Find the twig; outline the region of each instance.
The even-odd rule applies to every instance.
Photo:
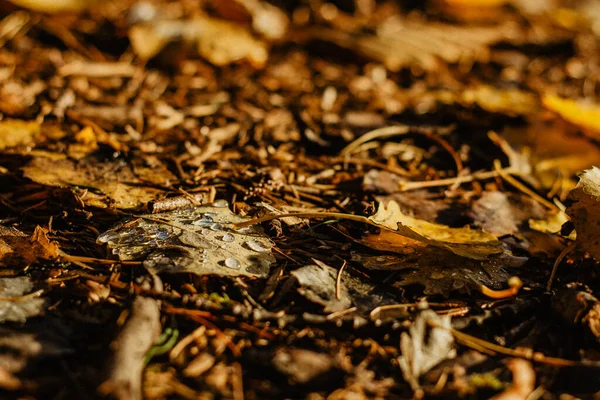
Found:
[[[341,285],[341,280],[343,271],[347,264],[346,260],[344,260],[343,264],[340,268],[337,275],[336,282],[336,299],[339,300],[341,299],[341,293],[340,295]]]
[[[559,265],[562,261],[576,246],[576,242],[572,242],[565,248],[562,251],[557,258],[553,266],[550,277],[546,286],[546,291],[550,291],[554,279],[557,272],[558,268]]]
[[[152,347],[159,337],[161,329],[160,318],[160,301],[139,296],[133,302],[130,314],[121,332],[113,342],[111,346],[113,353],[108,379],[97,389],[101,394],[121,400],[142,399],[142,376],[147,353]]]
[[[529,188],[522,184],[511,176],[505,173],[502,168],[499,160],[494,160],[494,167],[499,176],[503,178],[507,182],[524,193],[530,196],[531,198],[550,210],[556,210],[557,206],[542,197]]]

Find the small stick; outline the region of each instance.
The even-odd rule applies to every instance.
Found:
[[[558,269],[559,264],[563,261],[562,260],[576,247],[576,242],[573,242],[567,246],[559,255],[556,260],[553,266],[550,277],[547,284],[546,289],[548,291],[550,291],[554,279]]]
[[[344,260],[343,264],[339,270],[337,275],[336,282],[336,299],[339,300],[340,300],[341,296],[340,289],[341,291],[341,280],[343,271],[347,264],[346,260]]]

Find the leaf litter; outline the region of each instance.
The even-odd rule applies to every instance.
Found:
[[[593,7],[565,2],[485,2],[474,0],[428,2],[345,0],[272,2],[253,0],[189,2],[79,2],[70,15],[41,0],[1,8],[0,29],[3,62],[0,66],[1,279],[12,289],[0,299],[6,308],[0,389],[30,398],[111,394],[118,398],[359,398],[560,396],[588,397],[597,392],[598,282],[596,170],[591,169],[597,161],[597,52]],[[583,386],[568,380],[574,370]],[[39,14],[26,7],[52,12]]]

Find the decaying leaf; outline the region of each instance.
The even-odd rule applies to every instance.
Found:
[[[213,64],[219,66],[225,65],[246,59],[253,65],[257,67],[263,67],[268,57],[267,45],[256,39],[249,33],[241,27],[231,22],[212,18],[204,15],[200,15],[191,20],[161,20],[133,26],[129,31],[129,35],[133,50],[141,59],[150,59],[157,55],[171,42],[182,42],[195,47],[198,54]]]
[[[401,235],[435,246],[445,248],[456,254],[473,259],[485,259],[491,255],[502,253],[502,244],[494,235],[478,230],[471,229],[467,227],[461,228],[454,228],[413,218],[402,213],[398,204],[394,201],[390,201],[387,206],[380,202],[376,215],[369,217],[369,221],[380,227],[396,232]]]
[[[447,297],[453,292],[464,292],[469,293],[482,285],[492,288],[500,289],[510,276],[505,267],[519,267],[524,260],[509,258],[504,256],[484,261],[478,260],[465,259],[450,252],[433,247],[425,247],[417,250],[408,256],[386,255],[369,255],[353,253],[352,260],[371,270],[400,271],[392,285],[398,287],[402,287],[410,285],[419,285],[424,287],[424,293],[428,295],[435,295],[440,294]]]
[[[267,275],[271,264],[274,260],[271,250],[272,244],[268,238],[255,228],[230,229],[226,226],[246,220],[230,211],[226,201],[217,201],[211,206],[201,206],[189,209],[140,216],[135,220],[120,224],[114,228],[98,236],[98,242],[107,244],[109,249],[122,260],[127,261],[135,260],[142,261],[145,267],[155,273],[163,272],[172,273],[187,272],[199,275],[214,274],[224,276],[240,276],[263,277]]]
[[[420,390],[419,377],[441,362],[455,357],[456,353],[454,346],[454,338],[449,330],[451,323],[449,316],[438,316],[433,310],[423,310],[418,316],[414,322],[408,333],[402,333],[400,341],[401,355],[398,360],[405,380],[410,384],[412,389],[415,391]],[[430,322],[440,326],[431,327]]]
[[[555,112],[564,119],[582,128],[594,138],[600,138],[600,105],[594,103],[562,98],[554,95],[547,95],[542,98],[543,105],[548,109]]]
[[[366,315],[374,308],[378,306],[397,303],[398,299],[373,283],[362,278],[358,275],[353,275],[345,269],[337,281],[339,271],[318,260],[313,258],[314,264],[309,264],[290,273],[298,282],[298,292],[309,300],[324,307],[326,313],[346,310],[352,306],[357,308],[356,312],[360,315]]]
[[[24,176],[38,183],[49,186],[68,187],[77,187],[86,192],[81,199],[88,205],[105,208],[113,203],[116,208],[127,209],[134,208],[155,198],[161,191],[151,187],[144,187],[140,181],[125,162],[101,162],[88,158],[76,162],[66,159],[52,159],[44,157],[37,157],[32,160],[22,169]]]
[[[34,145],[36,141],[40,136],[41,128],[40,124],[35,121],[27,121],[6,119],[6,120],[0,121],[0,150],[19,146]]]
[[[0,266],[27,266],[41,259],[50,259],[56,257],[58,252],[58,247],[55,243],[50,241],[46,235],[47,231],[38,225],[31,236],[25,234],[14,228],[0,226]]]
[[[318,260],[314,260],[315,264],[308,265],[291,272],[292,275],[297,279],[300,286],[298,290],[300,294],[317,304],[324,305],[324,312],[332,312],[341,311],[350,307],[352,302],[347,289],[345,285],[341,284],[339,288],[339,298],[336,294],[336,282],[337,270],[323,263]]]
[[[446,62],[455,63],[462,59],[485,60],[489,52],[488,46],[506,38],[508,27],[503,25],[488,27],[462,27],[449,24],[433,23],[424,23],[417,21],[405,20],[397,16],[386,19],[377,29],[376,35],[366,36],[356,39],[339,32],[319,32],[317,36],[323,40],[329,40],[343,47],[354,49],[367,56],[382,63],[390,70],[397,71],[405,66],[418,65],[426,69],[435,69],[440,59]]]
[[[565,210],[574,225],[577,236],[577,242],[580,247],[591,254],[596,260],[600,260],[600,168],[596,167],[592,167],[580,176],[580,180],[576,187],[569,194],[569,198],[575,202]]]
[[[0,278],[0,322],[12,321],[13,322],[25,322],[28,318],[40,315],[44,310],[45,300],[36,296],[29,296],[33,291],[33,284],[29,277],[17,277],[15,278]]]
[[[527,197],[523,196],[496,191],[493,192],[485,191],[479,199],[474,202],[470,214],[473,218],[477,226],[497,236],[501,236],[514,234],[519,231],[520,226],[526,221],[533,218],[540,219],[545,216],[545,209],[538,203]]]

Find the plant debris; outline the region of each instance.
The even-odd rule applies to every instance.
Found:
[[[540,398],[589,398],[599,394],[600,174],[599,8],[595,1],[461,0],[235,0],[175,1],[11,0],[0,7],[0,333],[0,389],[9,398],[235,399]]]

